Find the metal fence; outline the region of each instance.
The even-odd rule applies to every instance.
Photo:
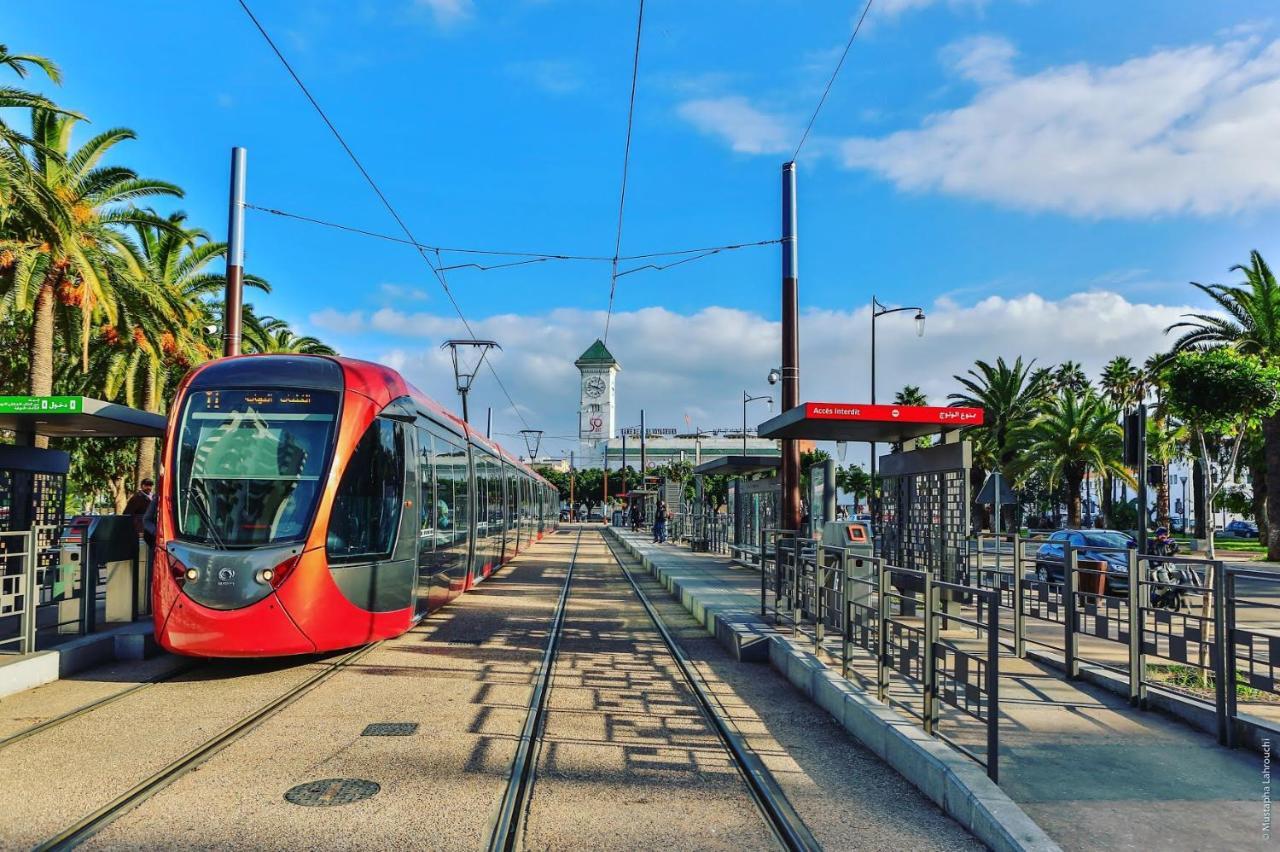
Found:
[[[999,762],[999,592],[934,578],[933,573],[894,566],[879,558],[776,530],[762,530],[761,612],[778,623],[791,625],[796,634],[811,638],[815,653],[834,655],[839,660],[842,675],[919,719],[925,731],[947,740],[986,767],[989,776],[997,781]],[[940,711],[946,706],[986,727],[985,754],[980,754],[953,739],[940,727]],[[858,662],[871,662],[873,675],[859,671]],[[985,604],[978,615],[974,611],[976,602]],[[908,699],[898,698],[896,692],[906,692]]]
[[[63,577],[58,567],[56,555],[51,553],[56,547],[57,526],[35,526],[30,531],[0,532],[0,653],[28,653],[36,650],[38,634],[64,635],[69,632],[78,632],[86,600],[97,601],[98,589],[92,582],[86,590],[79,576]]]
[[[1029,644],[1060,652],[1068,677],[1079,678],[1082,662],[1109,670],[1127,679],[1130,703],[1146,708],[1150,689],[1155,688],[1213,705],[1218,741],[1230,747],[1236,745],[1241,694],[1253,689],[1258,706],[1274,702],[1280,695],[1274,662],[1280,655],[1280,572],[1261,571],[1201,558],[1140,554],[1135,549],[1050,542],[1042,537],[979,535],[968,559],[972,582],[995,595],[996,606],[1010,612],[1008,635],[1015,655],[1023,657]]]

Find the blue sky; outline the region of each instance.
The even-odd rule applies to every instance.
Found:
[[[924,303],[932,317],[926,341],[887,340],[881,387],[918,383],[940,401],[972,358],[1024,352],[1045,361],[1071,356],[1093,367],[1120,351],[1142,357],[1162,344],[1159,329],[1194,299],[1187,280],[1218,280],[1253,247],[1275,256],[1280,177],[1274,142],[1280,126],[1280,36],[1272,3],[1177,0],[877,0],[800,160],[801,292],[806,311],[806,397],[864,398],[866,300]],[[421,240],[432,244],[609,255],[613,244],[636,10],[635,2],[413,0],[293,3],[257,0],[250,4]],[[141,172],[186,186],[183,208],[219,238],[225,232],[228,150],[248,146],[250,202],[392,234],[393,223],[233,0],[194,4],[46,1],[9,10],[6,40],[12,50],[49,54],[66,74],[56,98],[103,126],[126,125],[140,134],[118,156]],[[775,238],[780,176],[862,2],[755,0],[695,3],[649,0],[645,12],[623,254]],[[775,357],[779,250],[771,245],[621,278],[614,352],[624,364],[619,401],[673,422],[686,413],[704,427],[732,424],[738,385],[756,386]],[[361,356],[389,360],[434,394],[445,396],[449,384],[433,347],[452,332],[447,304],[422,259],[407,248],[249,212],[248,266],[276,287],[254,303]],[[507,346],[497,365],[526,418],[556,434],[572,432],[577,389],[570,361],[600,333],[609,287],[608,263],[549,263],[483,273],[458,269],[449,279],[465,313]],[[515,413],[499,410],[499,431],[520,428]],[[476,388],[481,404],[500,404],[492,388]]]

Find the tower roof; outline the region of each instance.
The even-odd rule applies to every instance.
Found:
[[[574,362],[576,367],[593,366],[613,366],[621,368],[619,364],[606,347],[602,340],[596,339],[594,343]]]

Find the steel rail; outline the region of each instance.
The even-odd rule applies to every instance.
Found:
[[[27,738],[60,725],[150,687],[167,681],[200,668],[200,664],[179,667],[173,671],[130,686],[118,692],[108,695],[36,724],[0,739],[0,750]]]
[[[375,642],[350,652],[257,709],[109,802],[63,829],[34,848],[38,852],[71,849],[88,839],[118,818],[160,791],[189,771],[195,768],[318,685],[376,648],[382,642]]]
[[[488,848],[491,852],[506,852],[517,848],[522,814],[531,790],[535,765],[534,750],[540,741],[551,677],[559,648],[574,570],[581,542],[582,532],[579,528],[563,586],[556,607],[525,721],[512,765],[510,779],[491,827]]]
[[[790,850],[822,850],[821,846],[809,830],[763,762],[741,735],[731,727],[726,717],[716,709],[713,697],[681,646],[676,641],[650,601],[620,557],[608,537],[604,536],[607,547],[641,603],[698,701],[701,711],[719,737],[745,781],[754,801],[781,845]]]

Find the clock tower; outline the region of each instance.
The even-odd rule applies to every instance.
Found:
[[[580,372],[580,442],[584,451],[591,455],[601,450],[600,443],[613,439],[615,432],[615,395],[616,375],[621,366],[598,338],[574,363]]]

